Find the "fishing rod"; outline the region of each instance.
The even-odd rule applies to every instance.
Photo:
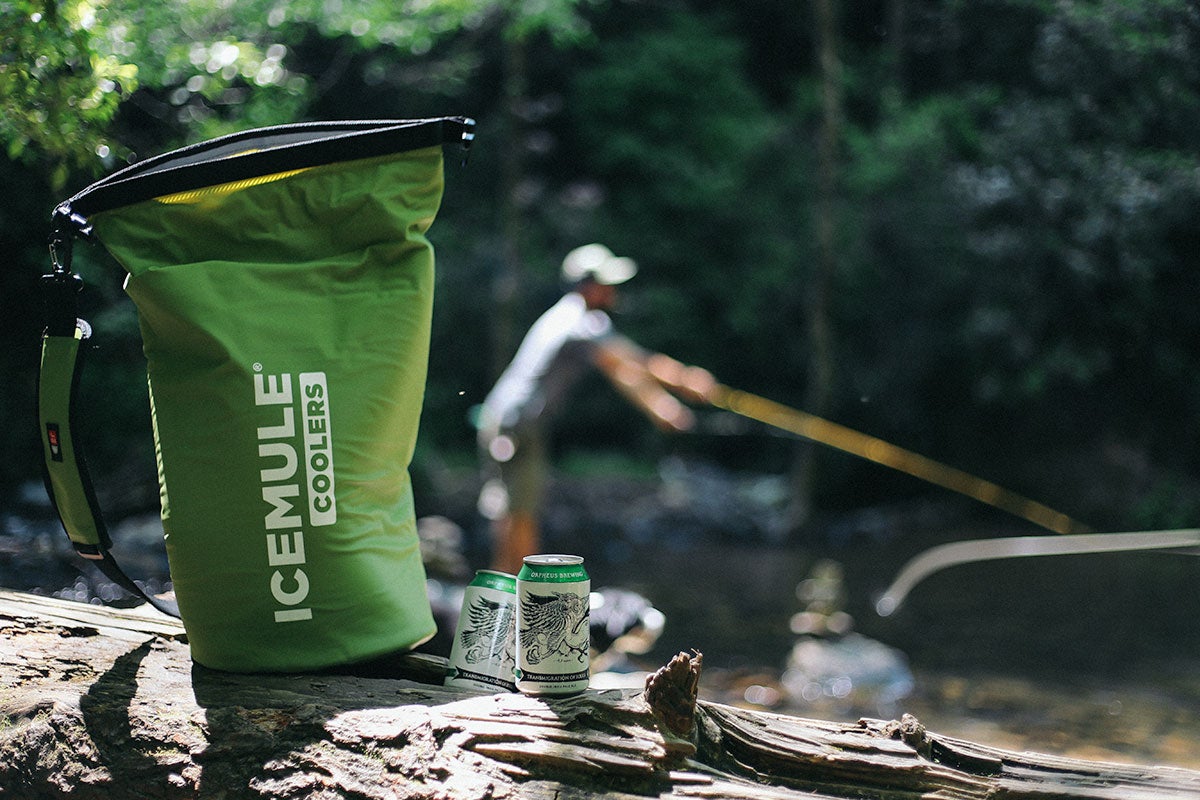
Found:
[[[709,394],[707,399],[713,406],[905,473],[1013,514],[1053,532],[1063,534],[1089,531],[1087,526],[1054,509],[990,482],[867,434],[753,394],[718,384]]]
[[[912,589],[931,574],[959,564],[1017,557],[1043,556],[1172,549],[1200,546],[1200,528],[1162,531],[1013,537],[953,542],[929,548],[907,562],[876,602],[875,609],[880,616],[889,616],[894,613]]]
[[[747,392],[719,385],[708,395],[711,405],[903,472],[967,496],[1020,517],[1061,536],[1028,536],[959,541],[929,548],[906,562],[876,603],[876,612],[881,616],[892,615],[915,586],[935,572],[965,563],[1021,557],[1161,550],[1200,554],[1200,541],[1200,529],[1115,533],[1091,533],[1089,528],[1066,515],[995,484],[871,436]]]

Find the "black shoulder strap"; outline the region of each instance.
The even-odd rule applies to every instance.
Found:
[[[57,239],[52,247],[55,261],[54,270],[41,279],[46,303],[47,323],[43,338],[38,387],[39,428],[43,447],[45,480],[48,493],[67,534],[79,554],[92,562],[111,580],[132,594],[142,598],[164,613],[179,617],[177,603],[150,595],[125,574],[111,554],[111,543],[75,432],[75,413],[82,353],[91,329],[86,322],[76,319],[76,297],[82,281],[69,270],[70,242]]]

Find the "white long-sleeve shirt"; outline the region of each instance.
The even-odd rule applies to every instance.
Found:
[[[613,333],[611,318],[601,310],[589,310],[582,295],[572,292],[566,294],[531,326],[513,358],[483,402],[479,420],[480,434],[486,437],[524,422],[555,413],[560,409],[567,393],[576,380],[592,363],[592,345]]]

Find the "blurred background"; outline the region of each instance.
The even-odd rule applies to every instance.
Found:
[[[437,519],[468,568],[484,566],[487,543],[474,504],[480,481],[470,417],[533,319],[559,296],[558,265],[569,248],[595,240],[639,261],[616,324],[638,343],[711,370],[721,382],[839,422],[1037,499],[1101,532],[1193,527],[1200,519],[1200,336],[1200,11],[1191,0],[811,0],[357,0],[191,0],[151,5],[124,0],[6,0],[0,7],[0,338],[0,586],[90,599],[100,593],[67,549],[41,489],[33,405],[41,320],[35,282],[46,266],[50,210],[92,181],[138,159],[239,129],[307,120],[468,115],[479,123],[468,161],[448,151],[445,202],[431,232],[439,272],[428,383],[414,473],[419,516]],[[907,476],[715,409],[699,409],[695,433],[660,434],[599,382],[553,433],[556,474],[544,527],[548,547],[587,556],[594,583],[635,590],[665,614],[663,633],[643,658],[659,664],[682,648],[703,650],[714,698],[816,715],[916,713],[929,728],[1032,749],[1200,766],[1200,559],[1184,554],[1096,555],[967,565],[929,578],[893,618],[878,619],[871,604],[902,564],[927,546],[961,539],[1045,533],[1028,522]],[[135,311],[121,289],[123,274],[99,247],[77,246],[75,265],[87,281],[82,303],[99,345],[83,378],[90,460],[103,502],[143,572],[164,572],[145,374]],[[814,609],[814,585],[836,585],[837,604],[873,651],[853,653],[833,682],[806,678],[798,645],[825,640],[794,615]],[[863,697],[855,672],[879,656],[882,692]]]

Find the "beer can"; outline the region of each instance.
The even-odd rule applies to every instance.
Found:
[[[466,589],[443,685],[492,690],[516,691],[514,680],[515,656],[516,578],[510,574],[489,570],[479,570]]]
[[[589,579],[580,556],[551,554],[527,556],[517,577],[517,656],[516,685],[520,691],[531,694],[574,694],[586,689],[590,679]]]

